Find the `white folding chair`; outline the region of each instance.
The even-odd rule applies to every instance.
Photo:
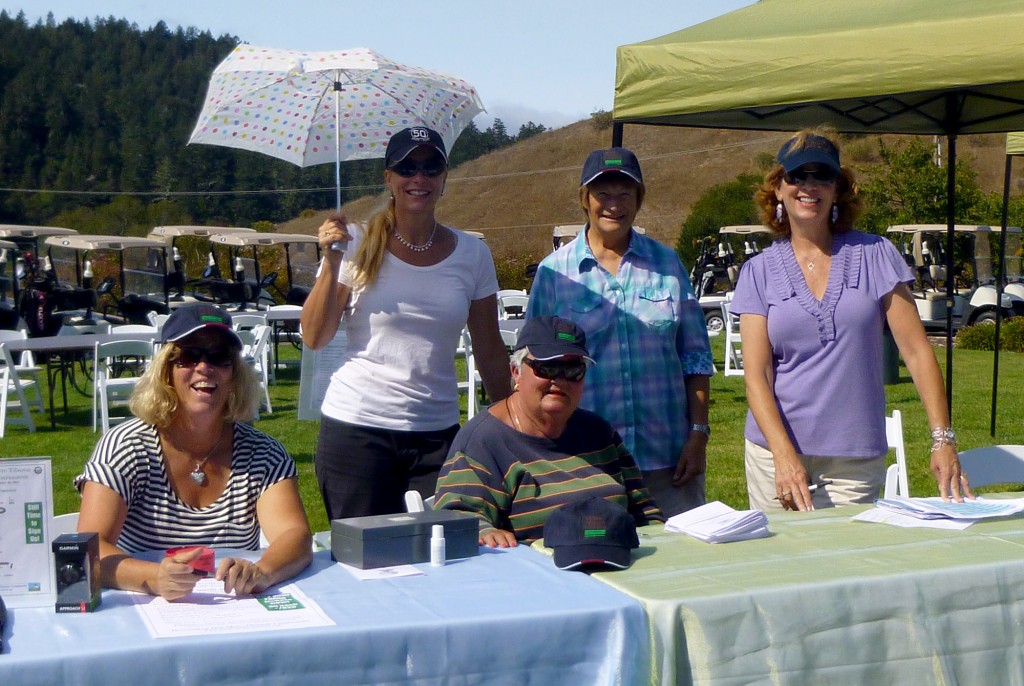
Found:
[[[431,496],[424,500],[417,490],[407,490],[404,497],[407,512],[421,512],[433,509],[433,504],[436,496]]]
[[[110,329],[110,334],[140,334],[146,336],[151,336],[156,337],[158,330],[155,325],[130,324],[112,326]]]
[[[970,487],[980,487],[995,484],[1015,484],[1024,483],[1024,445],[993,445],[966,450],[959,453],[959,458],[963,471],[967,476]]]
[[[463,328],[461,335],[460,344],[456,351],[456,357],[464,357],[466,362],[466,380],[457,382],[459,393],[467,393],[467,419],[472,418],[479,409],[477,395],[482,382],[479,374],[476,370],[471,338],[467,328]]]
[[[24,390],[36,385],[35,381],[22,381],[19,375],[10,353],[4,344],[0,342],[0,439],[4,436],[6,426],[8,422],[24,424],[30,432],[35,432],[35,426],[30,413]],[[22,418],[8,418],[8,409],[16,407],[21,410]],[[11,406],[9,398],[13,394],[16,400],[16,404]]]
[[[232,316],[232,328],[236,331],[251,330],[258,326],[267,325],[268,321],[265,314],[247,313],[234,313]]]
[[[19,378],[22,382],[31,381],[35,384],[24,388],[35,392],[30,394],[35,396],[29,400],[38,406],[40,413],[45,410],[42,398],[40,381],[38,375],[44,371],[41,366],[36,365],[34,357],[31,351],[23,351],[19,356],[12,355]],[[27,332],[23,330],[0,330],[0,343],[13,340],[27,340]]]
[[[529,299],[525,293],[511,292],[506,292],[498,295],[498,300],[500,304],[500,312],[504,314],[503,319],[522,319],[525,315]]]
[[[721,305],[723,318],[725,325],[723,331],[725,338],[724,376],[739,376],[743,375],[741,344],[739,325],[739,318],[730,313],[731,294],[727,294]]]
[[[263,394],[262,403],[268,413],[272,412],[272,407],[269,395],[269,345],[271,333],[271,327],[265,323],[257,325],[250,330],[236,331],[243,342],[242,356],[253,368],[258,376]]]
[[[93,429],[95,433],[98,426],[102,427],[102,433],[108,431],[112,422],[123,421],[129,416],[112,417],[110,412],[113,407],[125,405],[141,376],[119,376],[127,371],[141,375],[151,360],[154,352],[154,344],[152,340],[125,340],[103,343],[96,343],[94,350]]]
[[[884,498],[910,497],[909,490],[901,411],[894,410],[891,416],[885,417],[886,433],[888,448],[895,452],[896,462],[887,468],[884,490]]]
[[[518,332],[516,331],[504,329],[500,329],[499,331],[503,343],[510,355],[512,353],[517,343],[518,336]]]

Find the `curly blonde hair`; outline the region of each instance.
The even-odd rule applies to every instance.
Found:
[[[169,426],[178,407],[178,397],[173,387],[172,368],[181,348],[172,341],[162,345],[135,388],[129,402],[130,411],[145,423],[161,428]],[[228,400],[223,415],[225,421],[250,422],[257,414],[262,393],[256,373],[243,359],[239,348],[233,347],[232,352],[233,372]]]
[[[775,164],[767,173],[759,189],[755,192],[754,199],[760,213],[763,225],[769,228],[775,238],[788,238],[791,233],[788,214],[783,213],[781,221],[776,216],[776,206],[779,201],[776,193],[781,185],[784,170],[781,164]],[[838,218],[832,225],[833,232],[840,233],[852,229],[856,219],[860,217],[864,210],[853,170],[842,165],[836,183],[835,203],[839,211]],[[808,136],[817,136],[827,138],[839,150],[836,134],[832,129],[824,127],[802,130],[791,137],[794,149],[801,149]]]

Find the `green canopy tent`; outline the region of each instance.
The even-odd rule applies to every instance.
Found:
[[[858,0],[761,0],[755,4],[683,30],[647,41],[618,47],[612,144],[620,145],[625,123],[790,131],[825,123],[842,132],[919,134],[942,134],[948,141],[947,273],[951,274],[954,236],[956,137],[962,134],[1003,132],[1024,129],[1024,4],[1018,0]],[[947,405],[952,406],[952,305],[953,280],[947,284]]]

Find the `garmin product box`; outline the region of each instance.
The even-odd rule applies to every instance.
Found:
[[[58,613],[70,613],[91,612],[99,606],[101,595],[101,584],[99,564],[99,539],[97,533],[72,533],[59,535],[51,544],[55,562],[56,600],[55,608]]]
[[[430,562],[432,525],[443,525],[447,560],[478,555],[479,526],[478,518],[471,514],[446,510],[429,511],[339,519],[331,521],[331,551],[334,560],[363,569],[418,563]]]

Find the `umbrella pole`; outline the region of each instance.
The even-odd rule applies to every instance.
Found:
[[[340,73],[336,70],[334,83],[335,113],[335,123],[336,127],[335,136],[336,160],[335,170],[336,190],[336,211],[340,213],[341,207],[340,177],[340,93],[342,89],[340,81]]]
[[[1002,317],[1002,296],[1006,278],[1005,273],[1005,266],[1006,236],[1008,228],[1008,206],[1012,166],[1012,156],[1007,153],[1005,167],[1000,242],[998,263],[999,267],[999,273],[996,279],[997,299],[994,347],[992,393],[990,428],[990,434],[994,439],[996,428],[996,421],[1000,340],[1000,333]]]

